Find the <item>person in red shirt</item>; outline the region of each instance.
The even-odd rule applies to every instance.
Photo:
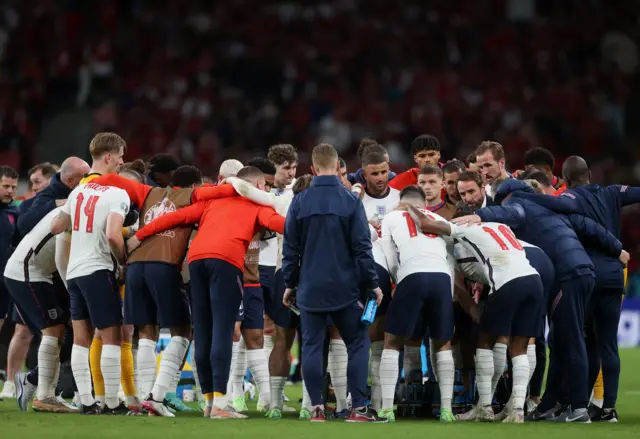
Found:
[[[400,191],[410,185],[416,185],[418,180],[419,171],[427,164],[442,166],[444,165],[439,162],[441,157],[441,147],[437,138],[427,134],[423,134],[414,139],[411,144],[411,153],[417,166],[399,174],[389,182],[389,186]]]
[[[129,241],[129,251],[135,249],[142,240],[180,225],[199,224],[198,231],[189,249],[188,256],[192,304],[192,316],[195,336],[195,353],[199,371],[200,384],[208,404],[204,414],[214,419],[247,418],[228,405],[225,398],[232,351],[232,340],[237,312],[242,302],[243,286],[243,270],[246,252],[253,237],[263,227],[283,234],[285,219],[269,207],[261,206],[241,197],[231,197],[204,202],[200,202],[160,217],[139,230]],[[238,172],[237,177],[249,182],[262,190],[266,189],[264,174],[256,167],[245,167]]]

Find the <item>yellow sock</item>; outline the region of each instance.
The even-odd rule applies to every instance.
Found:
[[[219,392],[214,392],[213,395],[215,397],[221,397],[225,395]]]
[[[204,396],[204,400],[207,401],[212,401],[214,397],[214,393],[212,392],[208,393],[205,393]]]
[[[603,380],[602,369],[600,369],[599,373],[596,380],[594,387],[594,399],[602,401],[604,397],[604,389]]]
[[[105,388],[103,376],[101,370],[101,356],[103,343],[101,339],[94,338],[90,347],[90,366],[92,378],[95,397],[104,400]]]
[[[135,372],[134,369],[134,362],[131,342],[122,342],[121,349],[121,382],[125,396],[136,396],[136,389],[134,377]]]

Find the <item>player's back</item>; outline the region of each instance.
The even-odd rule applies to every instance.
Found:
[[[487,222],[464,227],[458,227],[456,235],[463,245],[474,253],[485,266],[485,272],[491,284],[492,292],[511,280],[520,277],[537,274],[528,261],[522,245],[515,236],[510,228],[504,224]]]
[[[107,219],[110,213],[116,213],[124,216],[128,213],[130,200],[125,190],[109,186],[103,186],[93,183],[88,183],[79,186],[71,193],[65,206],[65,211],[71,216],[72,230],[72,237],[69,261],[67,272],[67,279],[88,275],[98,270],[107,269],[111,270],[115,269],[116,263],[112,256],[106,235]]]
[[[200,220],[197,234],[190,247],[188,257],[189,262],[199,259],[214,258],[226,260],[241,269],[244,263],[244,257],[251,239],[259,229],[258,216],[262,209],[276,213],[272,208],[258,205],[249,200],[242,197],[232,197],[223,199],[212,200],[207,202]]]
[[[55,239],[51,233],[51,225],[54,218],[58,215],[62,208],[58,207],[49,212],[20,242],[7,263],[4,274],[8,278],[21,281],[42,282],[52,283],[52,274],[56,271],[55,256]]]
[[[396,249],[399,266],[397,277],[398,282],[407,275],[418,272],[439,272],[450,273],[450,268],[447,259],[447,243],[444,238],[434,235],[422,233],[417,228],[415,223],[406,211],[393,211],[385,216],[383,226],[383,243],[390,237]],[[421,211],[432,220],[439,221],[447,221],[436,214],[423,210]],[[388,261],[391,266],[393,261]]]

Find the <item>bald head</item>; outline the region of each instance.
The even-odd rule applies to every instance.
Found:
[[[69,157],[64,161],[60,167],[60,178],[61,182],[71,189],[74,189],[78,185],[80,181],[90,170],[89,164],[83,160],[77,157]]]
[[[562,168],[563,178],[567,187],[574,187],[582,185],[589,184],[590,178],[590,172],[586,161],[582,157],[576,156],[569,156],[564,162]]]

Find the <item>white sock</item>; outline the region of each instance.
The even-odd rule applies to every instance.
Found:
[[[603,399],[600,399],[592,398],[591,403],[600,408],[602,408],[603,404]]]
[[[213,406],[219,409],[225,409],[225,408],[229,402],[229,400],[226,395],[218,396],[214,395],[213,402]]]
[[[336,399],[336,411],[339,412],[348,408],[346,403],[347,393],[347,375],[348,357],[346,345],[342,339],[331,339],[330,344],[328,358],[328,370]]]
[[[529,381],[530,381],[537,365],[536,346],[535,344],[529,344],[527,348],[527,359],[528,357],[530,371],[529,372]]]
[[[138,394],[141,399],[146,399],[151,392],[156,378],[156,353],[155,355],[156,342],[148,339],[140,339],[138,345],[137,366],[138,364],[138,378],[137,382],[138,386]]]
[[[38,360],[38,383],[36,396],[38,400],[42,401],[50,397],[56,395],[51,395],[51,387],[54,387],[54,394],[57,381],[55,378],[57,366],[59,368],[60,351],[59,340],[55,337],[43,335],[41,341],[37,354]]]
[[[406,380],[411,372],[415,370],[419,370],[422,375],[422,363],[421,356],[420,347],[404,345],[404,354],[403,363],[404,367],[405,379]]]
[[[270,401],[270,383],[268,362],[263,349],[256,349],[254,350],[248,350],[246,355],[248,367],[255,380],[259,394],[259,403],[263,405],[268,405]]]
[[[264,335],[264,343],[263,347],[267,361],[268,363],[269,361],[270,357],[272,350],[273,352],[275,341],[275,336],[270,336]]]
[[[436,359],[435,369],[437,370],[438,381],[441,398],[441,409],[446,409],[451,410],[455,373],[455,369],[453,357],[451,350],[437,352],[435,355]]]
[[[119,405],[118,390],[121,378],[121,347],[118,345],[113,345],[103,344],[101,359],[101,370],[104,378],[105,390],[105,403],[108,408],[115,408]]]
[[[92,395],[91,373],[89,363],[89,348],[73,344],[71,358],[71,365],[73,376],[77,386],[81,404],[87,406],[92,406],[95,402],[95,401]]]
[[[179,373],[181,365],[189,345],[189,340],[183,337],[177,336],[173,336],[163,353],[160,362],[158,375],[156,379],[151,393],[154,400],[159,402],[163,401],[168,391],[176,380],[176,374]]]
[[[49,396],[53,398],[57,397],[56,396],[56,391],[59,379],[60,369],[60,364],[58,360],[54,372],[53,380],[52,378],[50,389],[49,387]]]
[[[306,408],[310,410],[311,410],[312,406],[311,400],[307,390],[306,384],[303,378],[303,399],[301,405],[302,408]]]
[[[503,376],[507,359],[507,345],[502,343],[496,343],[493,348],[493,354],[494,370],[492,378],[491,396],[493,397],[499,381],[502,376]]]
[[[167,390],[167,393],[177,393],[177,387],[180,381],[182,373],[182,371],[179,366],[176,372],[176,373],[169,386]]]
[[[374,410],[380,410],[382,406],[382,392],[380,378],[380,363],[384,345],[384,341],[371,342],[371,356],[370,360],[372,389],[371,392],[371,405]]]
[[[285,384],[287,377],[275,376],[270,376],[270,387],[271,399],[270,408],[278,408],[282,409],[283,405],[283,392]]]
[[[244,397],[244,388],[243,384],[246,373],[247,365],[247,355],[246,344],[242,338],[237,344],[236,361],[231,371],[233,379],[232,388],[231,392],[234,399],[240,397]],[[230,393],[228,389],[227,393]],[[234,343],[235,348],[236,343]]]
[[[379,371],[379,375],[381,387],[382,401],[382,409],[393,409],[394,398],[396,386],[399,374],[399,352],[391,349],[384,349],[381,356]]]
[[[513,409],[518,410],[523,410],[524,404],[526,397],[526,392],[529,379],[529,360],[526,355],[520,355],[512,358],[512,367],[513,379],[512,394],[514,395],[513,400]]]
[[[491,385],[494,368],[493,352],[488,349],[476,349],[476,357],[475,361],[476,371],[476,381],[479,398],[478,405],[483,406],[491,405],[492,399]]]
[[[198,401],[202,400],[204,396],[203,395],[201,390],[197,368],[197,364],[195,360],[195,346],[193,346],[192,351],[191,365],[194,379],[195,400]]]

